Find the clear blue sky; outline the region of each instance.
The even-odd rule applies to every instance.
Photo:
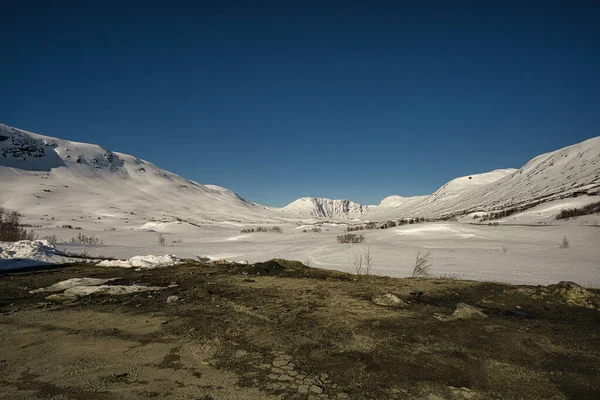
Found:
[[[413,195],[430,193],[454,177],[501,168],[521,166],[532,157],[600,134],[600,1],[455,1],[421,2],[201,1],[194,5],[176,2],[99,2],[94,6],[67,6],[69,1],[8,1],[0,5],[3,27],[0,36],[0,121],[26,130],[70,140],[97,143],[110,150],[133,154],[199,183],[223,185],[261,204],[280,206],[304,196],[344,198],[370,205],[391,194]]]

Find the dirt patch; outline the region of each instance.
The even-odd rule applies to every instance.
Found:
[[[600,398],[600,311],[558,300],[562,293],[547,289],[542,299],[533,295],[539,288],[454,280],[406,279],[351,275],[309,268],[295,261],[274,260],[253,265],[192,263],[150,271],[137,271],[81,265],[60,269],[0,274],[0,397],[10,399],[45,397],[60,399],[136,399],[140,398],[241,399],[502,399],[515,398],[542,399]],[[119,279],[109,284],[160,287],[160,291],[113,295],[102,293],[50,302],[46,300],[47,293],[28,293],[69,278]],[[463,313],[482,312],[486,317],[440,321],[436,316],[451,316],[458,308]],[[372,303],[376,298],[397,299],[391,307]],[[178,301],[166,303],[169,296],[176,296]]]

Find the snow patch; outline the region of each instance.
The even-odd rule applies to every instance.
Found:
[[[398,235],[426,235],[434,233],[446,233],[458,236],[462,238],[485,238],[482,236],[480,236],[473,233],[467,232],[463,229],[460,229],[456,227],[451,227],[447,225],[426,225],[422,226],[417,226],[408,228],[404,228],[398,229],[395,233]]]
[[[143,230],[162,232],[169,232],[174,227],[183,223],[179,221],[165,222],[151,221],[144,224],[138,229]]]
[[[102,278],[72,278],[67,280],[59,282],[48,287],[32,290],[28,293],[34,294],[36,293],[49,292],[58,292],[66,290],[74,287],[83,286],[99,286],[111,281],[118,279],[119,278],[100,279]]]
[[[51,243],[46,240],[36,240],[34,241],[26,240],[14,242],[0,242],[0,270],[16,269],[36,266],[85,262],[90,262],[88,260],[70,257],[65,253],[58,250]]]
[[[137,285],[104,285],[106,283],[120,278],[101,279],[97,278],[73,278],[56,283],[46,288],[42,288],[30,291],[32,294],[45,292],[54,293],[46,298],[52,300],[74,299],[94,294],[120,295],[148,291],[156,291],[165,289],[165,287],[161,287]]]
[[[181,263],[182,259],[170,254],[162,256],[148,255],[144,256],[138,255],[126,260],[105,260],[98,263],[98,266],[107,267],[136,268],[139,270],[162,268],[175,265]]]
[[[95,294],[122,295],[126,294],[148,291],[156,291],[165,289],[165,287],[158,287],[138,285],[132,285],[128,286],[122,285],[102,285],[98,286],[78,286],[72,287],[64,291],[64,293],[59,297],[71,297],[76,298]]]

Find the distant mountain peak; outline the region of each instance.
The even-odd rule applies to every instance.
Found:
[[[296,200],[281,209],[282,211],[305,217],[335,218],[344,219],[350,219],[359,218],[365,215],[373,206],[365,206],[343,199],[333,199],[321,198],[305,197]]]

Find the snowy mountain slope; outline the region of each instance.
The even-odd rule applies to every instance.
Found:
[[[407,206],[411,204],[417,204],[424,200],[428,196],[418,196],[408,197],[393,195],[385,198],[379,203],[378,207],[382,208],[387,207],[392,207]]]
[[[458,178],[451,181],[432,194],[409,202],[395,202],[394,198],[387,201],[392,207],[377,207],[368,214],[369,219],[387,219],[418,216],[435,217],[477,211],[490,211],[507,209],[517,207],[524,207],[540,202],[563,198],[579,193],[597,194],[600,189],[600,136],[562,149],[535,157],[519,170],[498,170],[487,173]]]
[[[282,208],[266,207],[250,202],[228,189],[213,185],[202,185],[159,168],[153,164],[130,155],[110,151],[96,145],[68,141],[36,134],[0,124],[0,206],[19,211],[36,219],[53,217],[62,221],[81,219],[113,227],[117,220],[121,225],[140,228],[180,220],[191,224],[218,223],[242,224],[256,222],[298,221],[309,218],[325,218],[382,220],[406,217],[436,217],[480,211],[492,211],[526,206],[549,200],[563,198],[579,193],[600,193],[600,136],[535,158],[518,170],[507,169],[455,178],[430,195],[410,197],[390,196],[382,200],[378,206],[365,206],[345,200],[335,200],[320,198],[301,198]]]
[[[450,196],[456,196],[464,192],[470,192],[479,187],[488,185],[517,171],[516,169],[511,168],[509,169],[500,169],[489,172],[477,174],[456,178],[448,182],[435,192],[432,195],[439,198]]]
[[[202,185],[159,168],[151,163],[129,155],[110,151],[96,145],[67,141],[28,132],[0,124],[0,206],[19,211],[31,215],[62,217],[110,218],[124,221],[138,220],[142,222],[153,219],[164,220],[184,219],[194,223],[205,221],[260,221],[277,220],[280,214],[259,205],[249,202],[230,190],[215,185]]]
[[[453,205],[461,198],[466,198],[473,191],[479,188],[490,184],[516,171],[516,169],[501,169],[483,173],[470,175],[453,179],[441,187],[431,195],[409,197],[397,196],[390,196],[382,200],[377,208],[371,210],[369,214],[368,218],[373,219],[379,219],[416,216],[420,216],[423,214],[413,214],[414,210],[418,210],[430,204],[434,203],[438,206],[444,207]]]
[[[283,212],[304,217],[315,217],[330,218],[351,219],[360,218],[366,214],[374,206],[365,206],[346,200],[335,200],[324,198],[315,198],[305,197],[297,200],[280,209]]]

